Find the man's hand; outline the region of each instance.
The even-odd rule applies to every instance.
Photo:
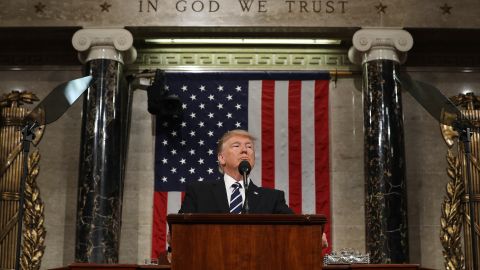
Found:
[[[328,241],[325,233],[323,233],[322,238],[322,248],[327,248],[328,246]]]
[[[166,238],[168,246],[167,253],[167,260],[170,264],[171,262],[172,257],[171,250],[171,234],[169,230],[167,233],[167,240]]]

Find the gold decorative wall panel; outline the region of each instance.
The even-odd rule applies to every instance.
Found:
[[[463,180],[461,172],[461,164],[459,158],[454,153],[452,149],[449,149],[447,156],[448,167],[447,171],[450,178],[446,188],[446,195],[442,204],[441,231],[440,238],[443,249],[444,263],[446,270],[452,270],[463,269],[464,263],[464,258],[462,246],[461,235],[463,210],[463,206],[461,203],[461,199],[465,192]]]
[[[17,242],[17,233],[18,229],[17,218],[18,220],[20,179],[22,171],[22,166],[23,154],[20,150],[13,158],[10,154],[21,141],[21,134],[19,130],[23,118],[27,113],[26,109],[15,107],[2,108],[1,113],[2,125],[0,131],[0,160],[3,167],[7,167],[0,178],[0,191],[1,195],[0,208],[0,233],[2,237],[0,239],[0,268],[13,269],[15,265]]]
[[[25,211],[24,222],[25,228],[23,232],[23,239],[21,265],[22,269],[36,270],[40,269],[42,259],[45,249],[45,243],[46,231],[44,225],[45,218],[44,215],[44,204],[40,196],[40,191],[37,185],[36,180],[39,170],[38,164],[40,160],[39,150],[37,148],[29,157],[28,168],[29,174],[26,180],[25,195]]]
[[[442,134],[449,148],[447,158],[449,164],[448,173],[450,180],[447,185],[447,194],[442,205],[441,230],[441,240],[444,250],[445,266],[447,270],[458,270],[462,269],[473,270],[473,264],[474,257],[479,258],[479,255],[473,257],[472,244],[474,238],[478,246],[480,242],[479,218],[480,202],[480,166],[479,162],[480,152],[480,99],[476,97],[473,93],[459,95],[451,98],[452,102],[457,106],[462,107],[462,114],[476,127],[472,130],[471,141],[471,160],[466,160],[465,155],[465,145],[459,140],[458,133],[451,127],[442,125]],[[470,162],[471,167],[471,182],[473,198],[469,198],[469,185],[467,177],[467,162]],[[471,202],[473,204],[474,218],[474,225],[470,224],[470,211],[469,206]],[[463,237],[464,249],[462,252],[461,243],[461,230],[463,226]],[[475,233],[472,238],[472,233],[471,226],[474,226]],[[480,261],[476,261],[477,265],[480,265]],[[465,255],[463,258],[463,251]]]
[[[24,124],[24,117],[29,113],[26,109],[18,106],[38,100],[34,94],[26,92],[22,93],[15,91],[0,98],[0,224],[0,269],[15,269],[17,246],[22,243],[17,243],[20,181],[23,171],[23,162],[24,154],[21,147],[21,129]],[[43,204],[36,183],[36,178],[38,171],[39,154],[37,149],[29,158],[29,173],[26,179],[25,194],[25,213],[23,219],[25,226],[23,230],[23,238],[21,265],[22,269],[39,269],[45,246],[44,247],[45,230],[44,225]],[[43,133],[43,128],[39,128],[35,134],[34,146],[39,143]]]

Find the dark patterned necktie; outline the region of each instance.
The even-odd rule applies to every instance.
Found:
[[[234,189],[231,195],[230,202],[230,213],[236,214],[240,214],[242,210],[242,197],[240,191],[241,187],[242,188],[240,183],[235,183],[230,186],[234,188]]]

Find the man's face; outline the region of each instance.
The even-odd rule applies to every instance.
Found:
[[[234,135],[226,140],[223,144],[222,151],[219,153],[218,158],[219,163],[223,168],[224,172],[236,179],[239,180],[241,175],[238,171],[238,167],[239,163],[243,160],[247,160],[253,169],[255,162],[255,158],[254,145],[252,141],[249,137],[245,136],[238,135]]]

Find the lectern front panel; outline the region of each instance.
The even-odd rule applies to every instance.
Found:
[[[256,222],[247,222],[242,219],[236,223],[224,222],[201,222],[197,223],[193,222],[179,223],[172,224],[172,270],[193,269],[204,270],[232,270],[273,269],[277,270],[284,269],[306,269],[311,270],[322,269],[322,247],[321,242],[323,225],[300,222]]]

